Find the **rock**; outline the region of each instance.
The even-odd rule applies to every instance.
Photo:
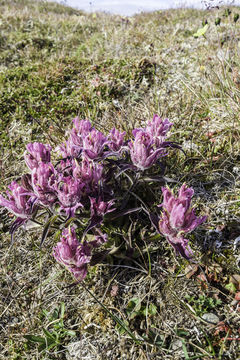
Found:
[[[171,347],[173,351],[179,350],[181,349],[182,351],[182,341],[180,339],[176,339],[178,340],[174,340],[172,343],[172,346]]]
[[[98,358],[97,354],[98,350],[97,345],[95,341],[89,338],[84,338],[79,341],[71,342],[67,347],[67,349],[66,360],[80,360],[84,359],[93,360],[97,360]]]
[[[218,316],[213,313],[205,313],[202,317],[202,319],[212,324],[216,324],[220,322],[218,321],[220,321]]]
[[[81,341],[76,341],[78,342],[73,342],[68,345],[67,350],[68,350],[67,355],[67,360],[73,360],[74,358],[79,359],[81,359],[81,357],[87,356],[87,349],[85,347],[86,351],[86,352],[85,352]],[[92,359],[91,357],[88,359]]]

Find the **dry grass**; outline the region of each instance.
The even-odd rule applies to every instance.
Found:
[[[0,1],[0,122],[1,158],[0,162],[1,190],[24,170],[23,155],[25,145],[32,140],[57,144],[74,115],[91,119],[99,129],[109,129],[114,125],[130,132],[132,128],[144,124],[155,112],[174,121],[173,139],[181,144],[187,155],[173,153],[168,159],[167,174],[179,184],[185,182],[194,188],[196,206],[204,213],[208,213],[208,221],[191,239],[200,265],[190,278],[188,262],[176,257],[163,238],[150,241],[146,238],[139,239],[140,255],[134,263],[123,257],[113,257],[107,262],[92,268],[85,284],[105,306],[127,323],[133,334],[144,341],[136,343],[111,319],[81,285],[68,287],[72,281],[69,274],[56,263],[51,256],[53,237],[49,237],[43,249],[39,245],[40,231],[19,231],[15,245],[10,249],[10,238],[7,232],[11,218],[2,209],[0,215],[2,220],[0,253],[1,257],[1,295],[0,300],[1,332],[0,359],[129,359],[133,360],[166,359],[239,359],[239,307],[232,293],[224,287],[230,282],[230,276],[239,272],[240,254],[233,241],[240,235],[239,214],[240,193],[239,120],[240,71],[239,56],[240,29],[239,22],[234,23],[232,15],[240,10],[234,7],[230,16],[223,16],[225,9],[202,11],[187,9],[163,11],[126,18],[98,13],[90,14],[52,3],[26,1]],[[75,331],[75,336],[63,335],[59,346],[47,352],[39,352],[36,345],[27,343],[23,335],[44,335],[43,329],[54,330],[50,315],[61,302],[65,304],[64,328]],[[211,312],[227,327],[219,329],[220,324],[210,324],[202,319],[202,314]],[[195,39],[193,35],[206,19],[210,25],[205,37]],[[139,298],[142,307],[135,317],[131,317],[131,298]],[[220,26],[213,24],[218,16],[222,19]],[[156,313],[151,314],[151,305],[156,305]],[[51,313],[44,317],[44,309]]]

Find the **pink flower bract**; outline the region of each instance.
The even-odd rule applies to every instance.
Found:
[[[37,198],[30,193],[25,188],[20,185],[15,181],[13,181],[9,186],[10,193],[8,190],[6,193],[8,198],[4,198],[1,194],[0,197],[0,206],[2,206],[6,208],[12,213],[18,217],[23,219],[27,219],[32,215],[34,211],[34,206],[33,208],[34,200]]]
[[[82,244],[78,242],[76,235],[75,229],[73,227],[68,229],[64,229],[62,234],[61,241],[57,243],[56,247],[53,250],[53,255],[56,260],[61,264],[65,266],[73,275],[76,279],[81,281],[86,277],[87,271],[87,266],[91,259],[91,251],[92,247],[86,242]]]
[[[161,205],[163,208],[163,212],[159,222],[159,229],[161,233],[165,236],[169,242],[175,249],[179,253],[184,257],[189,258],[192,253],[190,248],[188,245],[188,239],[183,238],[183,234],[186,234],[192,231],[206,220],[207,216],[200,217],[198,218],[195,214],[195,210],[189,206],[191,206],[191,199],[195,191],[191,188],[187,188],[185,184],[183,184],[178,193],[177,197],[174,196],[170,189],[166,188],[162,188],[163,196],[163,202]]]
[[[35,143],[30,143],[26,146],[27,150],[24,154],[25,161],[30,170],[32,170],[38,167],[41,162],[44,163],[49,163],[51,160],[51,146],[49,145],[45,145],[41,143],[33,142]]]

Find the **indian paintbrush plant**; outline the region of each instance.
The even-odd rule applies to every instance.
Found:
[[[194,193],[192,188],[182,185],[176,197],[168,187],[162,187],[163,202],[159,206],[162,210],[159,216],[154,214],[153,206],[158,200],[148,196],[150,183],[165,184],[163,157],[167,157],[172,148],[182,149],[177,143],[167,140],[168,133],[173,124],[167,119],[161,119],[158,115],[154,115],[153,120],[148,122],[146,128],[139,128],[132,130],[132,139],[126,139],[126,134],[114,128],[106,135],[94,128],[88,120],[80,120],[77,116],[73,121],[73,128],[67,133],[68,139],[53,150],[50,145],[35,142],[27,145],[24,157],[29,172],[22,175],[19,182],[14,181],[10,184],[5,196],[0,195],[0,205],[6,208],[17,217],[10,228],[11,238],[20,226],[28,225],[32,222],[43,226],[42,245],[45,240],[51,227],[58,228],[58,241],[53,250],[53,255],[57,262],[66,267],[79,282],[87,276],[88,267],[100,261],[105,256],[122,244],[123,237],[119,239],[113,229],[129,222],[130,218],[148,227],[149,231],[155,231],[151,228],[153,224],[156,230],[165,237],[178,254],[189,260],[193,257],[186,235],[205,221],[206,217],[197,217],[191,206],[191,199]],[[129,254],[133,254],[134,250],[130,245],[125,244]]]

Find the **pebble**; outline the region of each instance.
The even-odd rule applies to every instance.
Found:
[[[182,349],[182,341],[180,339],[176,339],[178,340],[174,340],[172,343],[172,346],[171,347],[173,351],[179,350]]]
[[[206,313],[202,316],[202,320],[203,319],[208,322],[214,324],[220,323],[218,322],[220,321],[218,316],[213,313]]]

